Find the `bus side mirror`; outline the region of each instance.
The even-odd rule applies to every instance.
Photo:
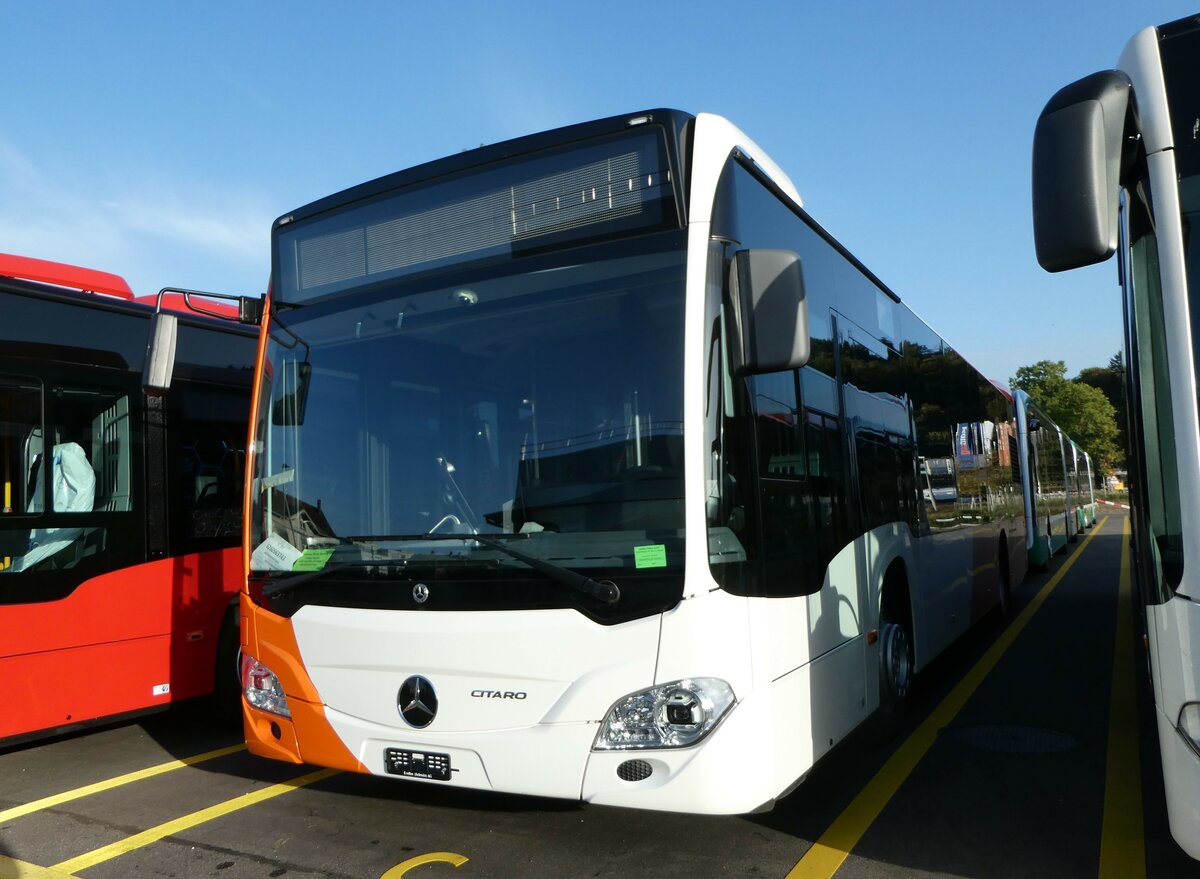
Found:
[[[164,396],[170,388],[176,353],[177,327],[177,315],[159,311],[152,316],[143,370],[142,383],[144,392],[149,396],[158,397]]]
[[[800,256],[790,250],[756,249],[736,251],[731,269],[731,289],[739,302],[742,322],[743,371],[748,374],[760,374],[799,368],[808,362],[810,354],[810,339],[807,309]]]
[[[1112,69],[1090,75],[1058,91],[1046,105],[1037,122],[1034,135],[1032,173],[1033,226],[1037,258],[1042,268],[1053,273],[1105,261],[1116,249],[1118,241],[1118,201],[1124,137],[1132,87],[1128,75]]]

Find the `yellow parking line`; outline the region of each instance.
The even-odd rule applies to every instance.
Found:
[[[1134,633],[1130,573],[1130,523],[1125,519],[1114,654],[1104,806],[1101,838],[1099,879],[1144,879],[1146,871],[1139,744],[1135,687]]]
[[[805,854],[787,875],[786,879],[829,879],[837,871],[864,834],[937,739],[939,731],[950,723],[1032,618],[1107,521],[1107,515],[1011,624],[1001,634],[975,665],[932,712],[892,755],[880,770]]]
[[[158,775],[177,769],[197,764],[241,751],[245,749],[244,743],[206,752],[190,757],[171,761],[99,782],[0,811],[0,823],[67,802]]]
[[[434,852],[411,858],[391,868],[381,875],[380,879],[399,879],[418,867],[433,863],[446,863],[458,868],[470,860],[465,856],[450,852]]]
[[[6,856],[0,854],[0,879],[75,879],[70,874],[64,873],[51,868],[42,867]]]
[[[218,818],[338,774],[339,770],[322,769],[236,798],[189,814],[133,835],[111,844],[60,863],[49,869],[62,873],[74,873],[123,855],[168,836],[182,832]]]

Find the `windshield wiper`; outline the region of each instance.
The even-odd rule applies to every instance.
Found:
[[[607,604],[614,604],[620,600],[620,591],[616,584],[608,580],[598,581],[581,573],[558,564],[532,556],[512,548],[505,543],[476,534],[449,534],[428,533],[420,534],[358,537],[345,538],[351,542],[370,541],[389,541],[446,540],[475,541],[496,550],[522,562],[556,582],[569,588],[583,593]]]
[[[352,562],[343,562],[326,566],[320,569],[300,573],[280,582],[272,582],[265,584],[262,588],[262,595],[267,598],[274,598],[295,591],[310,581],[324,576],[332,572],[343,571],[349,568],[384,566],[395,564],[395,562],[384,560],[361,560]],[[271,573],[283,573],[281,572],[267,572]]]
[[[566,586],[591,596],[607,604],[614,604],[620,600],[620,591],[616,584],[608,580],[597,581],[581,573],[557,564],[525,554],[503,543],[476,535],[471,538],[512,557]]]

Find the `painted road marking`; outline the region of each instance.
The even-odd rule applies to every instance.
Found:
[[[68,874],[53,869],[32,864],[6,856],[0,854],[0,879],[76,879]]]
[[[864,834],[937,739],[939,731],[951,722],[1097,534],[1101,531],[1109,517],[1105,516],[1085,540],[955,687],[893,754],[879,771],[804,855],[787,875],[786,879],[829,879],[837,871]]]
[[[455,867],[461,866],[469,860],[466,856],[449,852],[435,852],[411,858],[387,870],[379,879],[399,879],[404,876],[411,870],[417,867],[432,863],[448,863]]]
[[[26,804],[0,811],[0,823],[104,791],[152,777],[177,769],[193,765],[245,750],[245,744],[239,744],[210,751],[186,758],[171,761],[58,794],[36,800]]]
[[[1135,678],[1134,639],[1130,563],[1130,521],[1126,518],[1124,526],[1113,667],[1104,805],[1100,851],[1099,879],[1145,879],[1146,869]]]
[[[340,770],[322,769],[227,801],[189,814],[133,835],[93,851],[54,865],[49,869],[63,873],[74,873],[123,855],[168,836],[177,834],[213,820],[338,774]]]
[[[0,855],[0,879],[79,879],[72,874],[64,871],[59,867],[43,867]],[[379,879],[400,879],[414,869],[428,864],[443,863],[457,868],[468,862],[468,857],[452,852],[433,852],[411,858],[387,870]]]

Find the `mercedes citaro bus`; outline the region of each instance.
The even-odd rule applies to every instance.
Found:
[[[274,223],[272,279],[256,387],[248,493],[242,660],[247,740],[255,754],[428,783],[668,810],[734,814],[768,807],[795,786],[822,755],[878,709],[890,713],[909,691],[912,675],[1000,602],[1026,569],[1026,539],[1019,468],[1012,459],[1013,404],[807,213],[792,182],[759,146],[722,117],[656,110],[582,124],[473,150],[365,183],[286,214]],[[926,491],[920,462],[952,459],[958,484],[953,498]]]

